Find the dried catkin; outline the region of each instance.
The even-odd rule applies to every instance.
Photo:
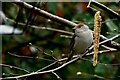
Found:
[[[99,43],[100,35],[101,27],[101,23],[102,19],[100,15],[100,11],[98,11],[95,13],[94,20],[94,51],[93,62],[93,66],[96,66],[97,64],[98,57],[99,47]]]

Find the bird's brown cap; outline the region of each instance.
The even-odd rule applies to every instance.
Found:
[[[82,23],[79,23],[78,25],[73,28],[74,29],[82,27],[82,26],[86,24]]]

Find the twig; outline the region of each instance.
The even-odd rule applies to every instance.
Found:
[[[116,17],[116,18],[120,19],[120,15],[116,12],[104,5],[100,3],[95,0],[90,0],[88,7],[90,7],[90,5],[93,5],[99,7],[101,9],[102,9],[111,15]]]
[[[57,29],[52,28],[48,27],[43,27],[31,26],[33,28],[46,30],[56,31],[59,32],[69,34],[73,35],[73,33],[71,32],[66,31]]]
[[[64,35],[60,35],[60,37],[68,38],[72,38],[72,36]]]
[[[78,61],[81,57],[82,56],[79,56],[67,62],[56,68],[50,70],[39,72],[33,72],[28,74],[17,76],[11,77],[1,78],[4,79],[16,79],[30,76],[35,75],[41,74],[50,73],[58,70],[74,62]],[[84,55],[85,54],[89,51],[87,51],[83,54],[82,58]]]
[[[45,52],[41,49],[37,47],[35,48],[40,51],[47,56],[52,57],[56,62],[57,59],[53,56],[53,51],[51,51],[52,54],[49,54]]]
[[[56,56],[55,58],[53,54],[55,53],[51,50],[50,49],[51,55],[51,56],[54,60],[58,61],[57,60]]]
[[[112,42],[107,42],[106,45],[110,47],[114,48],[120,51],[120,44],[114,41],[110,41]],[[102,34],[100,40],[103,41],[108,40],[106,39],[109,39],[104,36]]]
[[[106,66],[120,66],[120,64],[107,64],[98,62],[98,64],[100,64]],[[94,61],[92,60],[90,60],[85,58],[81,58],[81,60],[92,62]]]
[[[20,74],[8,73],[2,73],[2,76],[18,76]],[[1,79],[0,78],[0,80],[1,80]]]
[[[110,49],[112,50],[105,50],[99,51],[99,54],[111,52],[116,52],[118,50],[114,49]],[[62,62],[68,59],[66,58],[62,58],[64,59],[59,59],[58,62]],[[85,55],[86,56],[90,56],[94,54],[94,52],[92,52]],[[78,56],[78,55],[74,55],[73,58],[79,57]]]
[[[119,19],[115,18],[113,19],[106,20],[101,22],[102,24],[107,22],[116,21]],[[92,22],[83,22],[86,24],[94,24],[94,22],[90,21]],[[75,21],[73,22],[80,23],[80,21],[79,21]]]
[[[56,74],[58,73],[52,72],[57,78],[59,80],[63,80],[59,77],[60,76]]]
[[[0,66],[12,68],[10,69],[17,69],[21,71],[23,71],[27,73],[31,73],[30,72],[24,69],[14,66],[4,64],[0,64]]]
[[[96,77],[100,79],[108,80],[110,80],[101,76],[99,76],[95,74],[96,75],[92,75],[90,76]]]
[[[54,61],[56,62],[50,64],[47,66],[43,67],[43,68],[36,71],[37,72],[43,71],[44,70],[56,64],[58,61]]]
[[[108,50],[110,50],[115,49],[104,45],[101,45],[102,47]]]
[[[114,40],[120,37],[120,34],[118,34],[113,37],[109,39],[103,41],[98,44],[101,45],[111,41],[112,43],[113,41],[111,40]],[[90,48],[90,52],[92,50],[94,46],[91,46]],[[120,49],[120,44],[116,44],[117,45]],[[119,48],[118,50],[120,50]],[[115,43],[115,42],[114,41],[114,43]]]
[[[107,42],[112,41],[118,38],[120,38],[120,34],[118,34],[113,37],[104,41],[100,42],[99,45],[101,45]]]
[[[73,35],[75,33],[67,31],[58,29],[53,28],[49,27],[38,26],[32,25],[27,25],[30,26],[32,28],[44,30],[56,31],[57,32],[68,34]],[[9,18],[6,19],[10,21],[14,23],[15,23],[15,21]],[[25,24],[20,22],[17,24],[24,26],[25,26]]]
[[[8,54],[9,54],[16,57],[20,58],[33,59],[43,60],[48,61],[55,61],[53,60],[42,58],[36,57],[24,56],[19,55],[8,52]]]
[[[77,73],[78,77],[79,75],[88,76],[92,76],[100,79],[107,80],[109,80],[107,78],[94,74],[94,75],[86,73],[78,72]]]
[[[118,50],[114,49],[110,49],[112,50],[105,50],[99,51],[99,54],[104,53],[112,52],[116,52]],[[86,56],[94,54],[94,52],[87,54]]]

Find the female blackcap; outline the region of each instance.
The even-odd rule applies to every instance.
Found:
[[[91,30],[90,30],[88,26],[82,23],[79,23],[78,25],[73,28],[75,32],[75,33],[71,42],[70,54],[67,61],[69,61],[72,57],[74,54],[83,54],[91,45],[93,41],[93,34]]]

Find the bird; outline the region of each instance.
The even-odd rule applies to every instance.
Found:
[[[67,61],[70,61],[74,54],[82,54],[92,45],[93,41],[93,35],[92,30],[90,30],[88,26],[83,23],[81,23],[77,24],[74,28],[73,27],[74,33],[73,37],[71,41],[70,53],[68,57]]]

